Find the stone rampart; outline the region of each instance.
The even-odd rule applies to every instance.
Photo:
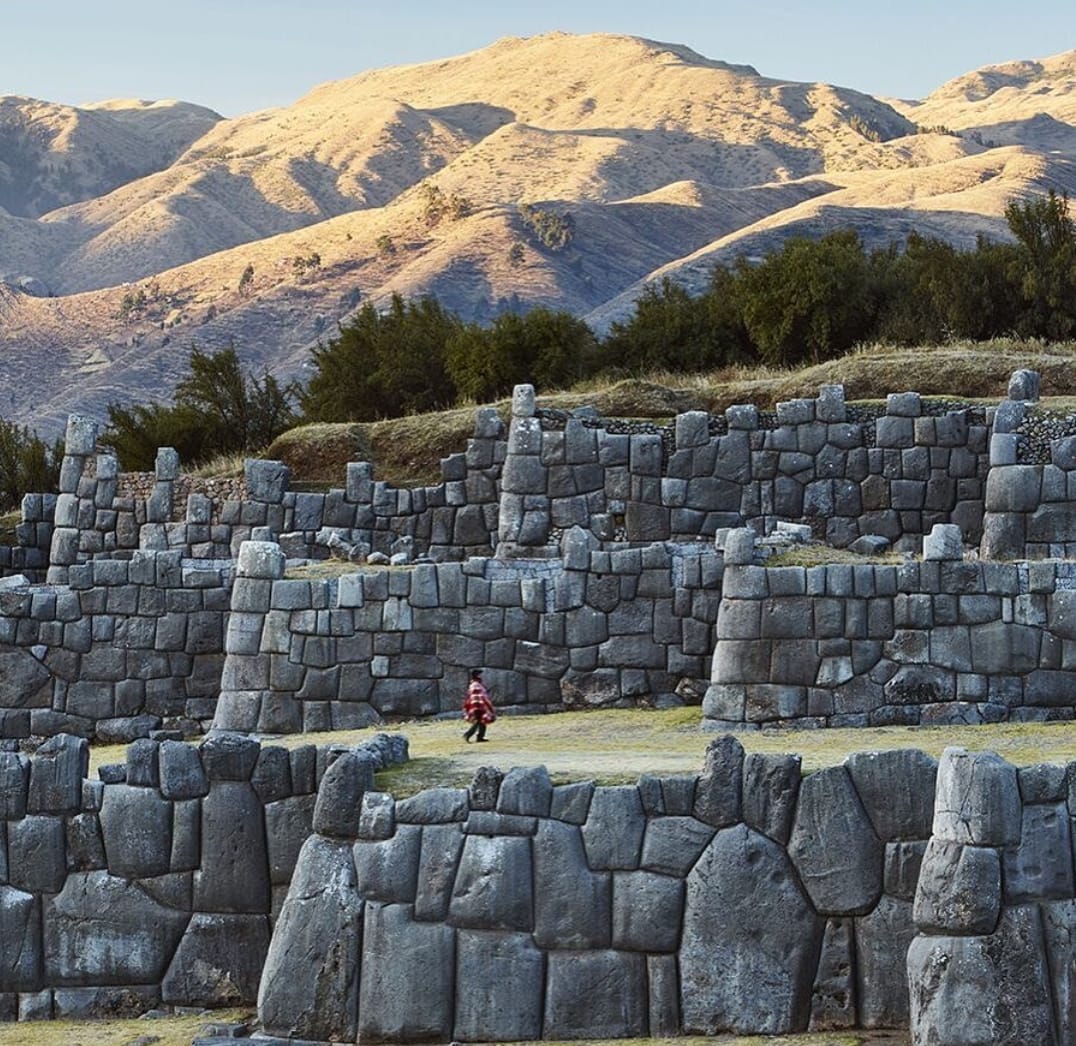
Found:
[[[101,780],[87,780],[88,750],[85,740],[62,734],[44,743],[32,757],[21,753],[9,742],[0,749],[0,1020],[105,1016],[144,1012],[162,1003],[177,1006],[220,1006],[254,1002],[271,931],[302,845],[316,827],[337,823],[317,805],[317,784],[336,758],[346,758],[356,787],[372,789],[375,770],[407,758],[407,739],[380,735],[359,749],[263,747],[245,736],[222,734],[208,738],[199,749],[181,742],[140,740],[129,746],[125,765],[101,767]]]
[[[285,556],[277,544],[249,542],[241,550],[225,644],[226,655],[216,727],[266,733],[364,726],[381,715],[414,716],[459,711],[471,668],[480,667],[498,706],[524,712],[633,703],[639,697],[658,704],[701,699],[709,672],[712,633],[720,596],[722,558],[710,543],[662,544],[604,552],[578,527],[564,536],[562,558],[532,561],[473,558],[466,561],[361,569],[333,580],[285,579]]]
[[[713,537],[720,528],[750,525],[765,531],[776,520],[804,520],[831,545],[846,546],[862,535],[882,535],[898,546],[915,549],[936,522],[957,522],[973,544],[979,541],[983,515],[983,489],[989,464],[990,410],[923,400],[917,393],[890,394],[884,410],[848,407],[842,386],[824,386],[817,398],[780,402],[772,415],[751,406],[732,406],[720,416],[695,411],[679,415],[672,426],[603,420],[592,414],[571,415],[537,408],[529,385],[516,388],[502,480],[498,534],[501,552],[533,553],[573,525],[584,526],[602,540],[646,541]]]
[[[928,725],[1074,718],[1076,697],[1076,564],[1048,560],[1016,563],[965,560],[958,530],[940,526],[925,542],[923,560],[907,558],[903,563],[828,564],[815,567],[765,567],[750,531],[736,531],[726,540],[723,591],[717,622],[711,683],[704,701],[704,713],[714,728],[784,722],[803,726]]]
[[[219,690],[234,565],[232,561],[183,560],[180,553],[136,550],[126,559],[99,559],[69,566],[65,585],[21,585],[9,578],[0,589],[0,738],[67,732],[107,740],[131,740],[161,726],[164,721],[193,728],[212,719]]]
[[[553,785],[543,769],[479,770],[469,789],[435,789],[396,803],[385,794],[348,795],[349,814],[306,841],[271,943],[259,994],[259,1020],[271,1036],[352,1042],[483,1041],[842,1031],[911,1026],[915,1046],[1017,1046],[1076,1043],[1071,1001],[1076,984],[1070,769],[1046,764],[1017,770],[996,756],[948,749],[941,764],[914,750],[856,754],[839,765],[802,777],[798,757],[748,755],[727,736],[710,744],[701,775],[642,779],[633,786]]]

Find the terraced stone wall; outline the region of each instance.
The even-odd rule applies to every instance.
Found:
[[[732,532],[726,542],[722,601],[718,613],[711,683],[704,701],[704,714],[714,728],[752,726],[782,722],[803,726],[928,725],[1074,718],[1076,697],[1076,564],[1055,561],[997,562],[966,560],[957,528],[941,526],[924,541],[924,559],[891,564],[766,567],[758,557],[754,536],[747,530]]]
[[[711,544],[701,542],[603,550],[579,527],[564,536],[562,558],[530,561],[472,558],[464,562],[358,569],[335,580],[285,579],[285,555],[276,543],[249,542],[241,548],[225,643],[226,657],[215,725],[219,728],[272,733],[363,726],[382,715],[415,716],[460,710],[471,668],[481,667],[495,703],[503,709],[524,711],[634,704],[638,697],[661,704],[701,700],[709,670],[713,627],[720,597],[722,558]]]
[[[64,585],[25,585],[8,580],[0,589],[0,737],[46,736],[64,732],[116,742],[144,736],[164,723],[193,730],[212,719],[219,690],[233,570],[233,561],[183,560],[180,553],[137,550],[125,559],[99,558],[67,568]]]
[[[578,524],[604,540],[623,539],[632,542],[713,537],[720,528],[751,524],[764,531],[777,519],[808,521],[818,537],[843,548],[862,535],[882,535],[900,547],[915,549],[936,522],[958,523],[971,543],[977,543],[982,529],[984,484],[988,473],[991,410],[925,401],[915,392],[891,394],[882,412],[846,406],[843,385],[823,386],[818,397],[779,403],[773,415],[751,406],[734,406],[718,416],[696,411],[679,415],[672,426],[604,420],[585,412],[573,415],[536,408],[531,386],[516,387],[501,489],[498,537],[501,552],[526,554],[555,542],[562,530]]]
[[[477,411],[475,434],[464,451],[442,459],[442,482],[406,490],[373,478],[372,465],[359,461],[348,466],[345,486],[317,494],[290,490],[290,471],[280,462],[249,459],[238,498],[234,484],[197,481],[180,475],[178,454],[170,447],[159,450],[154,474],[123,482],[115,456],[96,453],[98,430],[93,420],[73,415],[69,420],[58,497],[31,496],[25,500],[18,538],[23,551],[9,565],[40,566],[40,549],[48,549],[49,582],[65,582],[68,568],[100,556],[138,549],[180,551],[185,558],[235,558],[241,543],[254,537],[280,539],[291,558],[327,558],[330,540],[389,555],[399,543],[410,553],[432,552],[437,558],[452,559],[491,552],[497,517],[498,482],[505,451],[503,425],[494,409]]]
[[[31,758],[0,741],[0,1020],[107,1016],[144,1012],[162,1003],[180,1006],[223,1006],[254,1002],[274,919],[282,904],[300,848],[313,829],[337,823],[318,807],[317,785],[339,751],[310,745],[288,751],[233,734],[211,737],[198,749],[181,742],[140,740],[129,747],[124,765],[101,768],[102,781],[87,779],[87,742],[65,734],[51,738]],[[354,787],[372,789],[375,770],[407,758],[406,739],[381,735],[359,749],[347,749]]]
[[[1018,770],[993,755],[947,749],[940,763],[916,750],[856,754],[840,765],[802,776],[797,756],[748,755],[730,736],[710,743],[701,775],[642,779],[632,786],[552,785],[542,769],[479,770],[469,789],[434,789],[405,800],[346,789],[346,763],[329,771],[320,795],[341,794],[338,819],[306,841],[271,942],[259,993],[259,1016],[266,1033],[295,1039],[358,1042],[483,1041],[843,1031],[911,1026],[914,1046],[1071,1046],[1075,1042],[1076,926],[1071,835],[1073,767],[1041,765]]]

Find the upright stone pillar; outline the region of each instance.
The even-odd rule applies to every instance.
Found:
[[[542,458],[542,432],[540,420],[536,413],[534,388],[530,385],[519,385],[514,388],[507,451],[501,477],[501,494],[498,522],[498,556],[533,555],[547,548],[551,530],[550,503],[548,492],[548,469]],[[559,550],[552,547],[547,554],[556,554]]]
[[[65,584],[68,580],[68,568],[80,561],[80,529],[93,529],[96,512],[93,489],[83,490],[83,476],[87,460],[95,453],[99,427],[93,419],[73,414],[68,419],[65,435],[65,453],[61,465],[54,531],[51,539],[47,580],[49,584]]]

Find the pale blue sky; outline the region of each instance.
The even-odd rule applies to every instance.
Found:
[[[685,44],[708,57],[753,65],[765,75],[796,80],[823,80],[880,95],[921,97],[951,77],[982,65],[1017,58],[1040,58],[1076,47],[1076,0],[897,0],[758,0],[731,2],[724,0],[548,0],[536,5],[502,0],[289,0],[52,0],[42,4],[4,3],[0,24],[0,94],[21,94],[72,104],[115,97],[183,98],[231,115],[291,102],[319,82],[346,77],[368,68],[433,59],[479,48],[504,35],[527,36],[552,30],[621,32]]]

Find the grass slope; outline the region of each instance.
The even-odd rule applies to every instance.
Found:
[[[698,375],[659,373],[621,380],[595,379],[568,390],[539,395],[539,406],[566,409],[591,404],[607,417],[627,417],[667,421],[680,412],[697,409],[719,412],[736,403],[753,403],[764,409],[787,399],[816,396],[821,384],[844,384],[848,401],[881,400],[889,393],[914,389],[923,395],[994,402],[1004,396],[1011,371],[1024,367],[1041,372],[1045,408],[1069,409],[1076,390],[1076,343],[1048,345],[1005,338],[985,343],[903,348],[867,345],[844,357],[791,370],[739,367]],[[279,437],[267,450],[265,456],[287,462],[297,482],[343,485],[347,461],[372,460],[378,477],[402,486],[434,483],[440,480],[439,459],[464,449],[474,427],[474,406],[445,411],[368,423],[315,424],[298,427]],[[510,399],[492,404],[505,420],[509,417]]]

